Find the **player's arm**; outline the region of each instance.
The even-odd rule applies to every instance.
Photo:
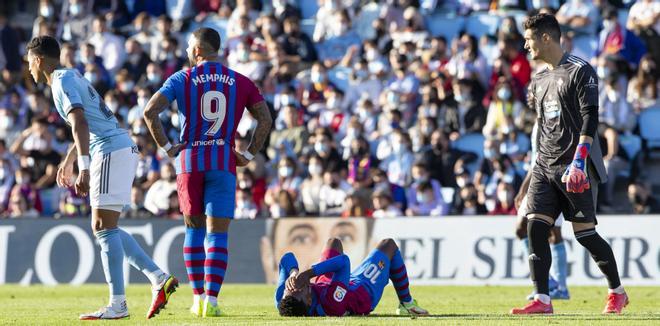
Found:
[[[577,100],[582,121],[579,140],[572,163],[567,168],[561,180],[566,183],[567,192],[573,192],[580,193],[589,188],[590,186],[587,174],[587,158],[590,152],[591,146],[598,127],[598,92],[597,77],[591,66],[586,65],[577,72],[576,88]]]
[[[246,153],[237,153],[237,165],[242,166],[246,165],[262,148],[270,133],[273,121],[273,120],[266,102],[262,100],[246,108],[257,122],[257,123],[251,143],[248,148]]]
[[[314,277],[329,273],[334,273],[332,280],[343,283],[343,284],[347,285],[350,277],[350,261],[348,256],[344,254],[341,254],[311,266],[311,268],[298,274],[294,279],[292,286],[296,289],[301,289]]]
[[[288,251],[281,259],[279,265],[279,274],[278,285],[275,294],[275,304],[277,308],[284,294],[285,286],[287,281],[291,276],[295,277],[299,271],[298,264],[294,254]]]
[[[145,122],[151,134],[159,147],[164,149],[170,157],[174,157],[186,146],[186,142],[174,145],[170,143],[159,117],[160,113],[164,111],[170,104],[170,100],[159,91],[154,94],[145,107],[143,114]]]
[[[75,185],[76,193],[83,196],[87,195],[89,191],[89,183],[90,175],[89,170],[90,166],[89,145],[89,127],[82,106],[74,106],[68,110],[67,117],[71,124],[73,137],[77,153],[78,153],[79,175]]]

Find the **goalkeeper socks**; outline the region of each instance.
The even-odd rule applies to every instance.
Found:
[[[547,221],[536,219],[530,219],[528,225],[528,235],[530,242],[529,251],[530,249],[529,262],[530,272],[535,289],[535,293],[539,294],[548,295],[549,291],[548,287],[549,271],[552,259],[548,239],[548,232],[550,231],[551,225]]]
[[[185,235],[183,252],[184,260],[189,281],[194,295],[199,296],[204,294],[204,282],[205,270],[204,266],[206,257],[204,242],[206,234],[206,228],[191,228],[187,227]]]
[[[123,274],[123,262],[124,254],[120,235],[118,229],[114,228],[115,229],[107,229],[96,232],[95,235],[101,247],[101,259],[106,280],[109,286],[111,302],[111,306],[113,303],[113,297],[118,296],[124,296],[125,294]]]
[[[220,291],[224,278],[227,266],[228,254],[227,246],[228,240],[228,235],[225,231],[221,233],[207,233],[206,237],[207,245],[207,252],[206,259],[204,263],[205,281],[206,295],[209,302],[215,301]]]
[[[397,250],[392,257],[390,262],[389,277],[395,289],[400,302],[403,303],[408,303],[412,301],[409,289],[409,282],[406,267],[399,250]]]
[[[563,241],[557,244],[553,244],[551,247],[552,257],[552,266],[553,276],[559,284],[559,288],[565,290],[567,289],[567,284],[566,280],[567,276],[567,258],[566,253],[565,242]]]
[[[617,289],[621,285],[616,263],[612,250],[609,244],[597,233],[595,229],[582,230],[584,231],[575,232],[575,236],[578,242],[588,250],[601,271],[607,278],[609,289]]]
[[[121,240],[125,255],[129,264],[140,271],[147,276],[153,286],[159,285],[167,275],[162,271],[144,251],[142,248],[132,236],[122,229],[118,227],[118,232]]]

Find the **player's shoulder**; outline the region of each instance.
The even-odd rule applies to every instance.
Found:
[[[570,54],[566,56],[566,61],[563,67],[571,74],[583,74],[587,73],[588,74],[593,72],[595,74],[593,67],[586,60],[574,55]]]
[[[83,77],[77,70],[73,69],[58,69],[53,72],[52,77],[52,85],[62,86]]]

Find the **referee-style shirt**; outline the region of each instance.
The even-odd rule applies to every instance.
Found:
[[[532,77],[529,89],[531,100],[537,113],[539,129],[536,141],[538,150],[536,165],[548,172],[556,171],[557,167],[565,167],[572,162],[579,140],[585,114],[591,110],[593,119],[598,117],[598,78],[593,68],[584,60],[575,56],[565,53],[558,66],[551,70],[547,68]],[[597,172],[600,182],[606,182],[607,178],[597,133],[594,133],[593,138],[589,160]]]

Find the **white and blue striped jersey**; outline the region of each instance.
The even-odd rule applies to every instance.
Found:
[[[117,120],[112,112],[105,104],[101,97],[88,81],[76,69],[58,69],[53,72],[51,86],[55,105],[58,113],[69,125],[68,114],[74,107],[82,107],[89,127],[90,137],[90,155],[104,154],[135,145],[129,136],[127,130],[120,128]]]

